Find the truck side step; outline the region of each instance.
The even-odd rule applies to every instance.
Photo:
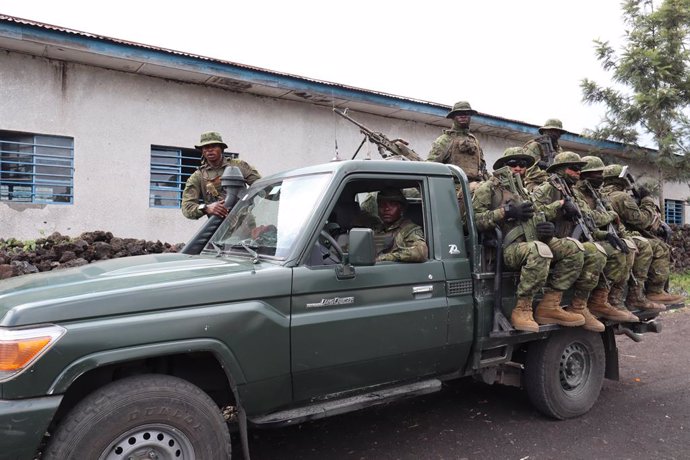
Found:
[[[357,410],[372,406],[390,402],[407,397],[433,393],[441,390],[441,381],[437,379],[430,379],[405,385],[380,389],[372,392],[338,399],[333,399],[316,404],[255,417],[250,417],[248,421],[263,428],[290,425]]]

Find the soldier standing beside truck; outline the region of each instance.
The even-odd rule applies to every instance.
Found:
[[[452,164],[458,166],[466,173],[472,190],[481,182],[489,178],[483,152],[478,140],[470,131],[471,116],[477,113],[467,101],[458,101],[446,117],[453,120],[452,128],[444,130],[442,135],[435,140],[428,156],[427,160],[447,164]]]
[[[529,195],[522,185],[521,178],[535,160],[518,146],[507,150],[493,165],[493,176],[476,188],[472,201],[477,229],[482,232],[492,231],[497,225],[503,233],[503,261],[510,270],[520,271],[517,293],[517,304],[511,315],[511,324],[517,330],[535,332],[539,330],[538,324],[559,324],[565,326],[582,326],[585,321],[581,314],[567,312],[560,307],[561,294],[572,285],[582,268],[584,253],[573,241],[554,238],[554,227],[552,223],[535,220],[533,203],[529,201]],[[537,307],[541,320],[535,321],[532,309],[533,297],[545,286],[544,296]]]
[[[222,151],[228,147],[218,132],[206,132],[201,135],[199,144],[194,147],[202,152],[201,166],[187,179],[183,193],[181,208],[183,215],[189,219],[198,219],[203,216],[217,216],[224,219],[229,211],[224,204],[224,194],[221,187],[221,178],[226,166],[238,166],[246,182],[250,185],[261,177],[256,169],[243,160],[224,158]],[[199,204],[200,199],[204,202]]]

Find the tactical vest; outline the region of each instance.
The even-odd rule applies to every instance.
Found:
[[[469,181],[483,181],[482,160],[482,152],[476,137],[469,133],[459,133],[455,131],[449,130],[445,133],[452,137],[444,157],[448,158],[448,163],[458,166],[466,173]]]
[[[493,183],[492,192],[492,200],[491,209],[498,209],[510,203],[518,204],[523,202],[530,201],[528,193],[522,183],[520,176],[512,174],[509,167],[505,166],[494,172],[494,176],[490,179]],[[529,220],[525,221],[511,221],[503,220],[500,226],[503,234],[503,246],[505,247],[514,242],[532,241],[536,240],[536,223],[544,220],[543,216],[536,215]]]

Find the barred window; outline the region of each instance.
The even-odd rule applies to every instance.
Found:
[[[73,204],[74,143],[72,138],[37,134],[0,131],[0,201],[38,203]]]
[[[674,224],[683,225],[684,215],[684,202],[679,200],[673,200],[667,199],[664,200],[665,208],[665,219],[666,223],[670,224]]]
[[[187,179],[200,166],[200,154],[197,150],[169,147],[151,146],[151,165],[149,207],[180,208],[183,190]]]

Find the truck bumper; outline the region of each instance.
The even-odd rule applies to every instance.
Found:
[[[48,426],[59,406],[63,396],[54,396],[19,400],[0,400],[0,459],[32,460],[35,456],[36,452]]]

